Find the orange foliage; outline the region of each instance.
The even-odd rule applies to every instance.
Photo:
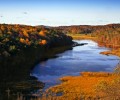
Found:
[[[39,42],[40,45],[44,45],[48,43],[47,42],[46,40],[43,40]]]
[[[25,44],[30,45],[31,43],[28,38],[26,39],[20,38],[20,42]]]
[[[23,43],[25,43],[25,39],[21,38],[20,37],[20,42]]]
[[[15,24],[16,25],[12,24],[0,24],[0,47],[3,47],[1,48],[0,49],[0,56],[7,56],[4,53],[4,51],[6,51],[11,54],[12,52],[13,54],[13,50],[14,48],[14,52],[18,52],[19,50],[23,50],[24,48],[28,48],[30,46],[39,47],[41,45],[49,46],[53,46],[55,44],[56,47],[60,45],[59,44],[64,46],[66,45],[70,45],[70,42],[72,45],[73,41],[72,43],[72,38],[65,35],[59,31],[55,30],[57,29],[48,28],[44,26],[43,27],[39,26],[31,26]],[[56,44],[56,40],[60,40],[57,42]],[[15,46],[15,48],[13,47],[10,46]],[[51,42],[52,39],[52,44]],[[62,40],[62,44],[61,42]],[[51,34],[48,34],[49,33]],[[48,40],[50,41],[47,41]]]
[[[46,34],[45,30],[41,30],[39,33],[39,35],[44,36],[46,36]]]
[[[25,40],[25,43],[28,45],[32,44],[31,43],[28,38]]]
[[[25,31],[23,31],[23,35],[26,37],[29,37],[28,33]]]

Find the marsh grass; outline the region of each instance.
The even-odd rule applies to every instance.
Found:
[[[119,100],[120,98],[120,75],[116,74],[101,72],[83,72],[82,71],[81,76],[71,76],[64,77],[60,79],[63,82],[59,85],[55,86],[48,89],[47,92],[51,91],[53,93],[56,95],[52,96],[52,99],[46,99],[49,100]],[[62,95],[58,96],[56,94],[62,92]]]

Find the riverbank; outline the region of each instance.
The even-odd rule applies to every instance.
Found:
[[[67,34],[67,35],[72,37],[74,41],[75,40],[96,40],[97,38],[96,37],[92,37],[91,34],[86,34],[88,35],[82,34]]]
[[[0,79],[1,77],[0,86],[0,92],[2,96],[1,95],[0,99],[4,100],[8,100],[7,99],[8,96],[6,91],[9,89],[10,93],[10,97],[12,100],[16,100],[17,93],[24,95],[26,97],[33,94],[30,93],[39,89],[43,89],[45,85],[46,84],[38,80],[38,79],[30,75],[32,68],[41,61],[44,61],[49,59],[50,58],[54,58],[58,57],[55,55],[58,54],[70,49],[72,49],[72,45],[70,46],[65,46],[53,48],[50,48],[49,50],[42,47],[43,48],[38,48],[34,49],[30,48],[29,51],[20,52],[20,53],[9,59],[6,59],[1,62],[1,63],[3,67],[1,71],[0,69]],[[6,63],[7,61],[7,65]]]
[[[119,47],[115,48],[114,47],[116,46],[113,45],[112,47],[112,43],[111,46],[104,44],[104,42],[100,41],[102,42],[98,41],[99,39],[99,37],[91,36],[91,34],[86,35],[84,34],[75,34],[71,35],[73,34],[68,34],[68,36],[70,36],[75,40],[84,40],[89,39],[87,40],[92,40],[98,43],[99,46],[104,46],[109,48],[113,48],[109,51],[105,51],[100,53],[106,55],[112,54],[110,55],[115,55],[120,57],[120,48]]]
[[[120,57],[120,48],[116,49],[114,49],[110,51],[101,52],[101,54],[109,55],[112,54],[110,55],[115,55]]]
[[[84,72],[80,73],[80,76],[68,76],[60,78],[60,81],[62,81],[62,83],[58,85],[52,87],[47,90],[49,93],[50,91],[56,94],[62,94],[59,96],[55,96],[52,98],[58,98],[55,100],[64,100],[66,97],[68,100],[72,100],[77,99],[77,100],[82,99],[89,100],[93,99],[98,100],[98,99],[111,100],[116,100],[120,99],[120,94],[119,96],[120,90],[119,92],[120,88],[119,86],[120,82],[120,77],[119,73],[115,73],[99,72]],[[119,48],[117,48],[110,51],[101,52],[101,54],[104,54],[108,55],[110,54],[120,56],[119,54],[120,54]],[[84,37],[84,34],[81,38],[77,37],[77,39],[86,39],[86,34]],[[96,38],[90,38],[90,36],[88,36],[87,39],[96,40]],[[120,68],[119,64],[115,70],[118,70]],[[73,37],[73,39],[76,39],[76,37]],[[104,44],[101,45],[104,46]]]
[[[30,74],[32,68],[41,61],[44,60],[46,60],[53,57],[57,57],[55,55],[64,51],[72,48],[73,43],[72,38],[56,30],[57,31],[44,27],[37,27],[22,25],[16,25],[4,24],[0,24],[0,48],[1,46],[0,53],[0,99],[3,100],[7,100],[8,95],[6,91],[8,91],[11,96],[11,98],[12,100],[16,100],[17,93],[28,94],[32,92],[33,91],[38,91],[36,90],[41,89],[44,87],[44,83],[39,81],[34,77],[31,77]]]
[[[120,94],[119,96],[120,89],[119,85],[120,79],[120,75],[110,73],[98,72],[100,73],[94,72],[82,72],[80,76],[67,76],[59,79],[63,82],[61,84],[53,87],[49,88],[49,93],[50,91],[56,94],[61,94],[61,96],[58,96],[56,100],[65,100],[63,99],[67,98],[67,100],[75,100],[73,99],[79,100],[83,99],[84,100],[89,100],[93,99],[98,100],[100,99],[105,100],[115,100],[120,99]]]

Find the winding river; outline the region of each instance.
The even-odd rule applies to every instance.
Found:
[[[50,59],[46,60],[48,61],[43,61],[41,62],[37,65],[35,67],[30,74],[38,78],[38,80],[39,80],[45,83],[45,88],[47,88],[49,87],[60,83],[59,78],[65,76],[71,75],[76,76],[81,74],[79,73],[84,71],[101,72],[99,71],[108,72],[113,72],[113,71],[115,67],[119,61],[119,57],[111,55],[109,56],[100,54],[100,52],[108,50],[110,50],[109,48],[101,47],[97,46],[99,45],[93,41],[89,40],[75,40],[76,42],[81,43],[89,43],[87,44],[82,46],[78,46],[74,47],[73,48],[72,50],[68,50],[63,53],[59,54],[56,55],[59,57]]]

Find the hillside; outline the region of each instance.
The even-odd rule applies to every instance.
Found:
[[[50,58],[55,57],[56,54],[64,51],[71,48],[73,43],[72,38],[59,31],[44,27],[35,27],[31,26],[21,25],[0,24],[0,81],[0,92],[2,96],[1,98],[0,96],[0,100],[6,100],[6,90],[9,89],[13,92],[21,92],[21,91],[26,93],[26,92],[30,93],[32,91],[36,89],[39,89],[44,87],[44,83],[40,82],[38,82],[36,78],[30,76],[31,69],[37,64],[41,61]]]
[[[120,24],[109,24],[107,25],[103,25],[93,26],[87,25],[71,26],[65,26],[55,27],[55,29],[59,29],[58,30],[67,34],[71,36],[76,39],[91,39],[95,41],[101,46],[105,46],[109,48],[113,48],[113,51],[111,52],[105,52],[102,54],[114,54],[120,56],[120,48],[119,50],[120,46]]]
[[[14,25],[0,24],[0,54],[1,57],[5,56],[9,56],[24,49],[31,48],[31,47],[33,48],[37,48],[43,46],[47,48],[53,47],[57,47],[61,46],[70,45],[73,43],[72,40],[72,38],[59,31],[44,27],[37,27],[22,25]]]
[[[93,33],[99,30],[99,31],[106,30],[115,30],[120,28],[120,24],[109,24],[107,25],[98,25],[94,26],[90,25],[78,25],[66,26],[52,27],[59,30],[60,30],[65,33],[68,34],[84,34]]]

